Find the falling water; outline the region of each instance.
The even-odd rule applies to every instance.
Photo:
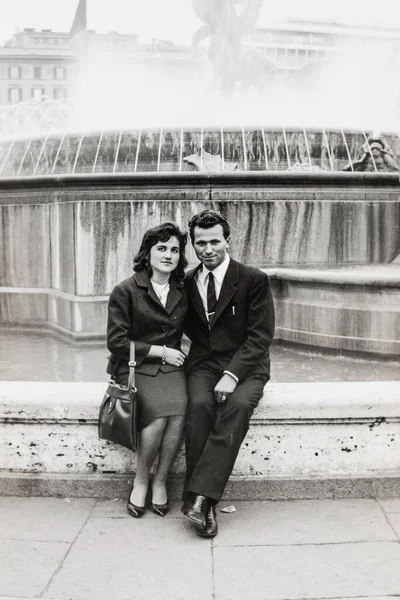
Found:
[[[225,164],[241,171],[321,170],[326,171],[337,171],[361,157],[365,143],[369,149],[368,137],[372,131],[354,131],[277,127],[245,127],[239,128],[201,128],[197,129],[179,128],[140,129],[90,132],[77,134],[73,133],[51,134],[26,138],[3,140],[0,146],[0,177],[31,177],[44,175],[189,171],[197,168],[183,159],[192,155],[205,153],[221,156]],[[400,137],[393,133],[385,133],[386,140],[400,163]]]

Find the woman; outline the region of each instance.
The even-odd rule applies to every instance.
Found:
[[[126,508],[133,517],[140,518],[144,513],[152,463],[158,453],[158,466],[152,482],[152,509],[158,516],[165,516],[169,510],[166,486],[168,473],[181,442],[187,401],[184,367],[185,356],[180,349],[183,330],[183,322],[187,309],[187,300],[183,284],[187,235],[181,232],[175,223],[166,222],[145,232],[138,254],[134,260],[134,275],[116,286],[110,296],[108,308],[107,345],[111,353],[107,370],[118,383],[127,385],[129,369],[130,340],[135,341],[136,361],[135,383],[139,397],[139,443],[137,453],[137,471]]]

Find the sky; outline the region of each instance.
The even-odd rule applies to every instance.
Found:
[[[155,37],[170,40],[179,44],[190,44],[193,33],[203,24],[195,15],[191,0],[88,0],[88,27],[100,32],[112,31],[135,33],[145,38]],[[381,26],[400,29],[400,11],[399,0],[381,0],[377,2],[367,2],[367,0],[332,0],[328,2],[321,0],[272,0],[264,0],[257,25],[262,26],[287,18],[296,18],[318,20],[327,20],[350,24]],[[79,0],[0,0],[0,44],[4,42],[18,28],[32,27],[38,29],[45,28],[61,31],[69,31]],[[212,2],[217,0],[202,0]]]

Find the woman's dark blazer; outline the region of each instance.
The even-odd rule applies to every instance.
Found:
[[[130,340],[135,341],[136,361],[136,372],[154,376],[161,370],[165,372],[177,370],[183,370],[183,367],[174,367],[170,365],[161,365],[160,358],[146,358],[151,345],[163,345],[180,350],[184,319],[187,311],[187,298],[183,282],[176,280],[174,273],[171,274],[169,291],[166,307],[162,305],[145,271],[139,271],[117,285],[111,293],[108,305],[107,346],[110,353],[107,373],[127,373],[130,350]]]

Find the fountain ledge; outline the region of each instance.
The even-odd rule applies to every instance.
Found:
[[[275,499],[339,497],[387,497],[400,495],[400,381],[387,382],[270,383],[266,386],[264,396],[254,414],[225,495],[225,499]],[[0,495],[27,495],[125,497],[135,469],[135,456],[129,451],[99,439],[97,435],[97,414],[105,383],[3,382],[0,397]],[[182,448],[174,464],[171,479],[171,497],[179,498],[184,470],[184,456]]]
[[[274,172],[250,171],[222,172],[213,173],[195,172],[159,172],[84,174],[76,174],[18,177],[0,177],[0,189],[3,193],[0,197],[0,204],[9,204],[10,198],[6,192],[29,190],[47,191],[46,195],[38,195],[35,199],[35,204],[71,202],[69,195],[61,193],[68,190],[91,188],[95,191],[101,190],[106,186],[112,188],[125,188],[132,192],[132,186],[140,188],[149,186],[159,188],[172,186],[176,190],[176,186],[208,188],[235,188],[239,186],[260,187],[323,188],[330,187],[341,188],[345,190],[362,188],[391,188],[397,191],[400,186],[399,173],[379,173],[369,172],[365,173],[337,172],[294,172],[280,171]],[[30,197],[13,197],[15,203],[30,204]],[[396,202],[399,197],[393,197]],[[52,196],[47,193],[53,191]]]
[[[263,269],[271,279],[317,283],[345,284],[351,286],[363,286],[400,288],[400,264],[374,264],[370,265],[349,265],[336,267],[330,266],[323,268],[310,266],[294,267],[282,267]]]

